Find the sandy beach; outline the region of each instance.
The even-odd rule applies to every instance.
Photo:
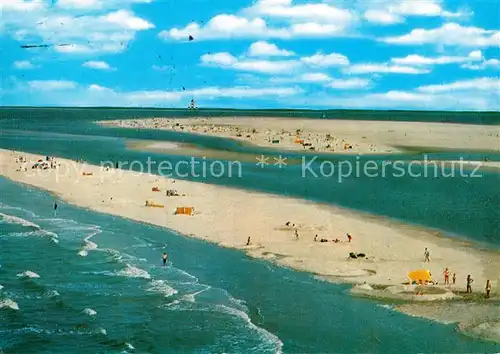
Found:
[[[252,257],[265,259],[280,265],[312,273],[329,281],[390,286],[396,286],[408,281],[407,272],[416,269],[429,269],[438,283],[442,284],[442,272],[446,266],[457,276],[457,284],[453,286],[453,291],[464,291],[466,274],[471,274],[475,281],[475,291],[484,292],[485,279],[492,279],[493,294],[498,293],[500,262],[500,253],[474,248],[470,243],[446,238],[437,231],[411,226],[394,221],[337,207],[296,199],[156,176],[129,171],[109,169],[68,160],[56,158],[58,169],[32,170],[31,166],[37,161],[46,157],[0,149],[1,175],[15,181],[34,186],[51,192],[64,201],[90,209],[168,228],[188,236],[197,238],[223,246],[242,250]],[[194,207],[195,215],[175,215],[176,207]],[[424,263],[424,251],[426,247],[431,251],[431,263]],[[163,208],[145,207],[146,200],[163,205]],[[367,256],[350,260],[350,252],[357,254],[362,253]],[[166,196],[166,190],[175,190],[180,196]],[[330,242],[314,242],[315,235]],[[16,161],[22,155],[27,161],[20,164]],[[352,234],[352,242],[347,242],[346,233]],[[155,186],[160,192],[152,191]],[[299,237],[293,232],[297,229]],[[247,245],[248,237],[252,241]]]
[[[235,139],[242,142],[262,147],[286,150],[343,154],[365,154],[400,153],[408,151],[429,151],[450,150],[463,148],[466,141],[468,151],[500,152],[499,142],[500,130],[498,126],[469,125],[463,124],[410,122],[335,120],[318,120],[285,118],[239,117],[237,118],[200,118],[178,119],[157,118],[102,121],[98,123],[107,126],[140,129],[159,129]]]
[[[422,229],[372,215],[368,215],[345,209],[302,200],[194,182],[186,181],[122,170],[111,169],[107,171],[98,166],[88,165],[58,158],[63,166],[58,169],[18,171],[20,164],[16,162],[16,157],[21,155],[27,158],[28,167],[43,156],[0,150],[2,176],[51,191],[70,203],[107,213],[170,228],[181,233],[226,246],[245,250],[252,257],[269,259],[283,265],[348,282],[394,285],[398,285],[407,280],[406,275],[409,270],[427,267],[440,279],[443,268],[448,267],[457,274],[460,284],[464,285],[463,279],[467,273],[474,274],[477,284],[482,284],[488,279],[494,279],[494,289],[499,273],[495,272],[500,268],[500,254],[475,250],[466,242],[448,239],[442,236],[437,231]],[[197,213],[193,216],[173,215],[177,206],[193,206]],[[146,199],[165,205],[165,208],[145,208]],[[424,263],[423,253],[426,246],[430,250],[432,261],[429,265]],[[366,259],[348,259],[350,252],[367,254]],[[329,240],[340,239],[339,243],[330,242],[326,243],[314,242],[315,235]],[[182,196],[168,197],[164,194],[167,189],[175,190]],[[297,241],[292,225],[286,226],[287,221],[296,225],[299,235]],[[346,233],[353,235],[353,242],[347,242]],[[246,247],[247,237],[251,237],[251,245]],[[152,187],[158,187],[161,192],[153,192]]]

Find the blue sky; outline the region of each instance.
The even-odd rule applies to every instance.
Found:
[[[472,1],[452,0],[254,0],[0,0],[2,15],[0,26],[2,105],[187,107],[192,97],[200,107],[333,109],[338,108],[462,110],[500,110],[500,3],[493,0]],[[20,46],[46,44],[50,47],[24,49]]]

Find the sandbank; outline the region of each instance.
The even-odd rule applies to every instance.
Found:
[[[491,279],[494,293],[498,292],[500,272],[500,252],[475,248],[469,243],[441,236],[434,230],[412,226],[388,219],[334,206],[298,199],[158,176],[122,170],[108,169],[93,165],[57,158],[58,169],[32,170],[31,165],[43,156],[0,149],[0,175],[15,181],[37,187],[53,193],[63,200],[82,207],[168,228],[187,236],[242,250],[252,257],[265,259],[280,265],[312,273],[330,281],[362,284],[366,282],[373,285],[398,286],[407,281],[407,272],[416,269],[429,269],[438,281],[442,281],[442,272],[446,266],[457,276],[456,290],[465,291],[465,278],[469,273],[475,279],[476,289],[482,289],[487,279]],[[176,207],[195,207],[195,215],[174,215]],[[423,252],[426,247],[431,251],[431,263],[423,263]],[[152,208],[144,206],[147,199],[166,207]],[[314,242],[314,236],[331,240],[339,238],[340,242]],[[350,253],[365,253],[366,257],[354,259],[348,258]],[[165,190],[176,190],[181,196],[166,196]],[[16,159],[20,156],[26,157],[23,170]],[[347,242],[346,233],[353,235],[352,243]],[[285,226],[287,220],[296,226]],[[299,239],[294,234],[294,229],[298,229]],[[171,249],[169,253],[174,254],[180,250]],[[158,187],[160,192],[152,191],[153,187]],[[250,236],[251,244],[246,244]]]
[[[249,117],[232,118],[155,118],[101,121],[100,124],[107,126],[140,129],[159,129],[235,139],[242,142],[268,148],[277,148],[285,150],[342,154],[364,154],[403,153],[410,149],[463,149],[465,142],[468,151],[499,152],[500,126],[494,126],[441,123],[345,120],[320,120],[285,118]]]

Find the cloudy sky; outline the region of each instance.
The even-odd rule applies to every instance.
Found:
[[[467,110],[500,110],[500,1],[492,0],[151,0],[0,0],[2,15],[0,26],[2,105],[127,106],[160,107],[186,107],[192,98],[202,107],[269,108],[345,108]]]

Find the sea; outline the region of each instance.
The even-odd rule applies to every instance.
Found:
[[[240,251],[222,248],[203,241],[186,237],[171,230],[95,212],[58,201],[57,214],[52,208],[57,196],[0,177],[0,353],[355,353],[494,353],[500,351],[500,344],[462,335],[454,325],[404,315],[393,310],[390,304],[349,296],[349,286],[325,282],[310,274],[276,266],[265,261],[252,259]],[[500,249],[500,192],[498,171],[483,170],[480,179],[461,176],[395,177],[353,177],[338,181],[338,174],[327,177],[301,176],[300,166],[262,168],[245,161],[242,176],[183,175],[178,178],[304,198],[319,203],[338,205],[377,217],[386,218],[435,229],[442,235],[472,242],[475,247]],[[278,154],[272,150],[242,145],[230,140],[179,133],[103,127],[95,124],[95,120],[154,117],[223,116],[289,116],[313,119],[358,119],[457,122],[472,124],[499,125],[499,113],[328,111],[303,111],[161,110],[139,109],[1,108],[0,113],[0,148],[78,159],[98,164],[104,161],[181,161],[191,157],[141,151],[130,148],[130,141],[172,141],[192,144],[198,147],[248,154]],[[486,159],[500,162],[500,154],[468,150],[459,151],[414,151],[399,155],[370,157],[376,161],[421,159],[424,153],[433,159]],[[368,159],[364,157],[322,156],[314,166],[325,160]],[[163,251],[169,254],[167,266],[160,264]],[[278,152],[291,159],[300,157],[294,152]]]

